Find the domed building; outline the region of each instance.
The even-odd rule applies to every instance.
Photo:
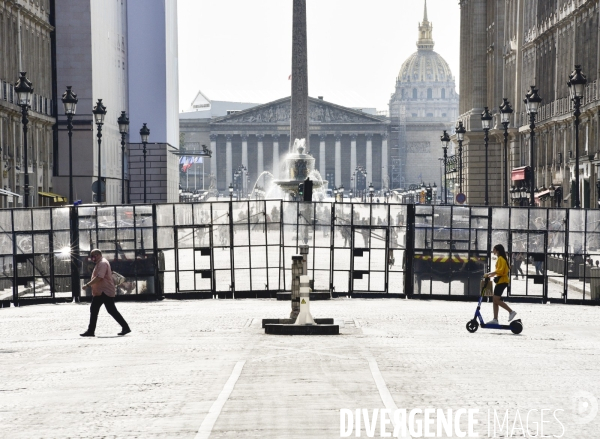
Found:
[[[423,22],[419,24],[418,50],[403,63],[396,81],[396,89],[389,102],[391,125],[391,138],[394,139],[391,146],[391,186],[406,188],[412,184],[429,183],[436,183],[440,189],[443,184],[440,176],[441,170],[439,158],[444,156],[440,144],[440,137],[445,129],[451,131],[458,117],[459,97],[455,90],[455,80],[448,64],[443,57],[434,51],[433,28],[427,17],[427,5],[425,1]]]

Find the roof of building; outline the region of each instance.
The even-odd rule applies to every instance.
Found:
[[[424,15],[423,21],[419,25],[419,38],[417,42],[418,51],[412,54],[403,64],[397,78],[399,82],[446,82],[454,80],[448,64],[440,55],[433,50],[435,44],[432,36],[433,24],[427,20],[427,5],[425,0]]]

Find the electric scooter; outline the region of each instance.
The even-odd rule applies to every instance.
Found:
[[[484,281],[480,297],[476,311],[473,319],[466,323],[466,329],[471,333],[476,332],[480,326],[485,329],[490,329],[511,330],[515,334],[520,334],[523,329],[521,319],[513,320],[509,325],[493,324],[486,324],[483,319],[480,310],[482,301],[484,297],[490,297],[485,294],[487,289],[486,287],[489,281],[490,282],[489,278],[484,278]],[[479,319],[479,322],[476,320]]]

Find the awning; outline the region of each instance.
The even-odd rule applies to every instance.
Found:
[[[550,194],[550,190],[546,190],[535,194],[535,198],[540,198],[542,197]]]
[[[526,178],[526,172],[529,167],[528,166],[524,166],[522,167],[514,168],[511,173],[511,179],[512,181],[516,181],[525,180]]]
[[[47,192],[38,192],[38,196],[39,195],[43,197],[51,198],[53,199],[52,201],[57,203],[64,202],[66,203],[68,201],[66,196],[65,198],[64,196],[58,194]]]
[[[1,196],[5,196],[18,197],[18,198],[22,196],[18,194],[4,189],[0,189],[0,194]]]

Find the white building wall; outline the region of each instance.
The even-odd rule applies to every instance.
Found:
[[[107,204],[115,204],[120,203],[121,172],[121,138],[117,121],[121,111],[128,111],[127,56],[127,2],[122,0],[91,0],[92,65],[93,105],[101,98],[108,111],[103,125],[102,150],[102,176],[107,177],[106,200]],[[97,141],[94,148],[94,175],[97,175]]]

